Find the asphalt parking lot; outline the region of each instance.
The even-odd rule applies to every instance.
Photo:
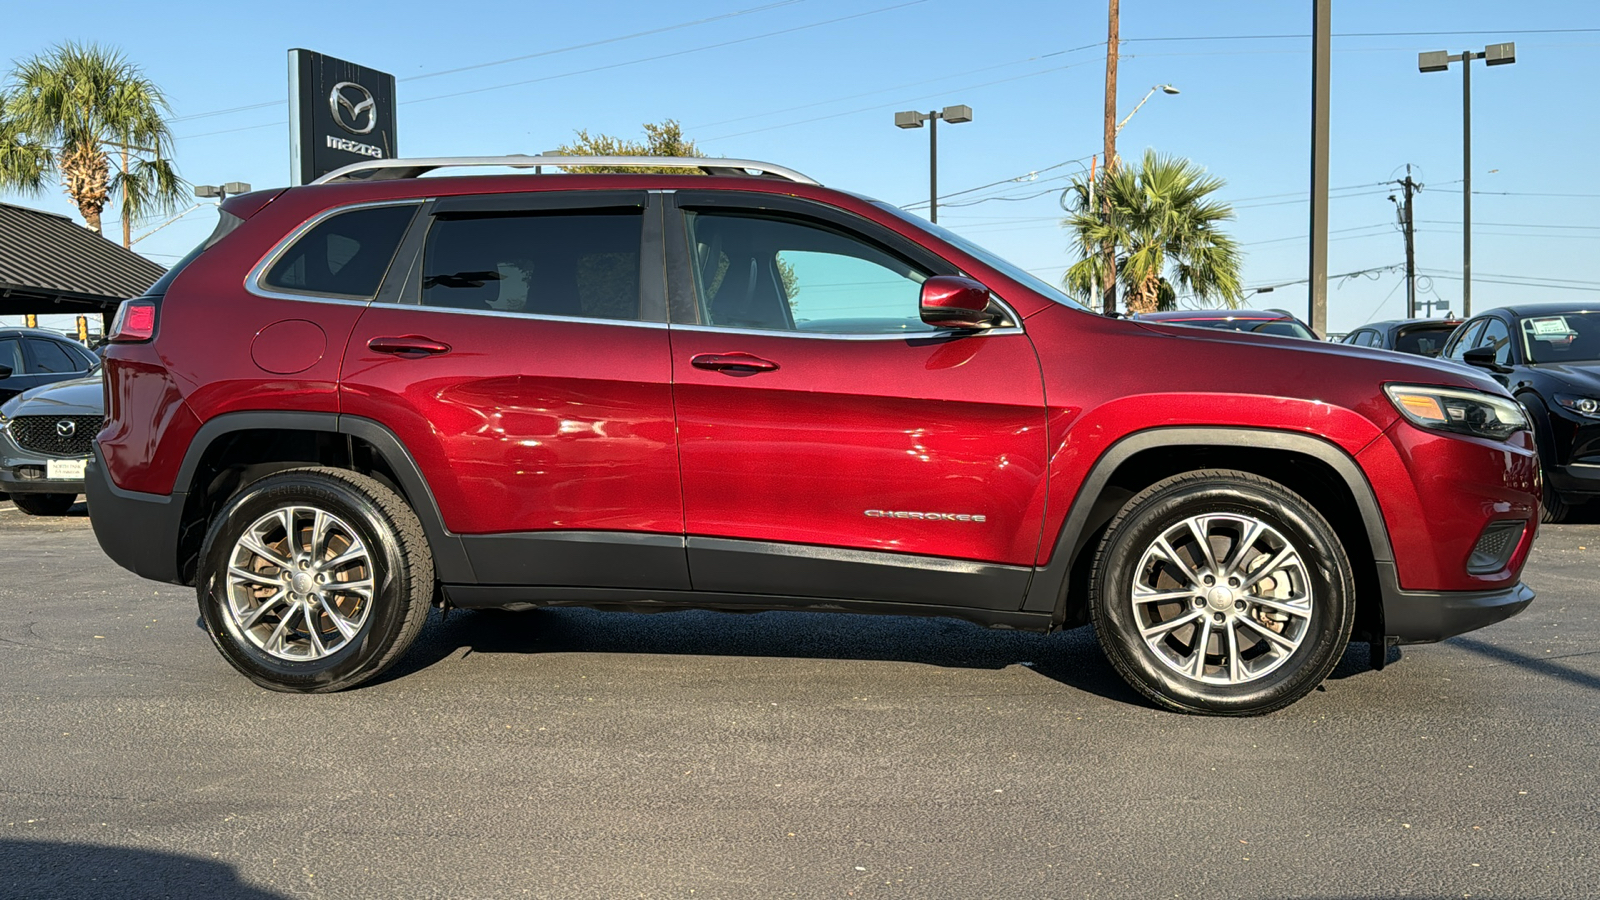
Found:
[[[1600,865],[1600,599],[1600,523],[1545,527],[1526,577],[1541,596],[1520,618],[1436,646],[1408,648],[1381,673],[1367,667],[1365,646],[1351,652],[1322,690],[1270,718],[1233,721],[1184,717],[1150,709],[1116,679],[1087,629],[1050,636],[988,631],[954,621],[799,614],[619,614],[572,610],[438,615],[394,675],[353,693],[308,697],[263,692],[227,667],[198,626],[192,591],[140,580],[102,557],[81,504],[67,519],[36,520],[0,504],[0,897],[481,897],[1328,898],[1592,897]]]

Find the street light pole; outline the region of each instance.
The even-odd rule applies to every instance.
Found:
[[[1488,66],[1512,64],[1515,60],[1515,46],[1513,42],[1487,45],[1482,52],[1464,51],[1459,54],[1449,54],[1445,51],[1433,51],[1420,53],[1418,58],[1419,72],[1447,71],[1449,62],[1461,62],[1463,69],[1463,312],[1463,318],[1471,318],[1471,200],[1472,192],[1470,62],[1475,59],[1483,59]]]
[[[895,113],[895,125],[901,129],[921,128],[925,122],[930,125],[930,221],[937,224],[937,122],[942,119],[952,124],[958,124],[972,121],[972,110],[968,105],[956,105],[924,113],[917,111],[904,111]]]
[[[1176,95],[1181,92],[1171,84],[1160,84],[1152,87],[1133,109],[1115,127],[1114,135],[1120,135],[1120,131],[1126,126],[1128,122],[1157,91],[1170,95]]]

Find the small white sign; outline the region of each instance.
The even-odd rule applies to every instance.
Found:
[[[86,460],[82,459],[61,460],[57,459],[51,459],[46,462],[46,475],[48,480],[82,480],[85,475]]]
[[[1567,336],[1571,331],[1565,318],[1561,316],[1534,318],[1530,320],[1533,334],[1539,336]]]

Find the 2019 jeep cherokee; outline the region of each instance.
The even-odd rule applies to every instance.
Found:
[[[1518,578],[1537,528],[1539,469],[1522,412],[1491,379],[1359,348],[1103,317],[957,236],[884,204],[825,187],[781,167],[741,160],[540,159],[543,166],[626,165],[684,168],[696,174],[420,175],[442,167],[526,165],[522,158],[371,161],[337,171],[311,185],[229,198],[216,233],[141,298],[123,304],[106,355],[108,417],[87,476],[95,533],[112,559],[148,578],[195,585],[206,626],[226,659],[258,684],[287,691],[330,691],[370,680],[407,649],[434,602],[461,607],[801,609],[955,616],[996,627],[1050,630],[1093,622],[1110,662],[1156,703],[1191,712],[1252,715],[1286,706],[1322,682],[1349,642],[1434,641],[1514,615],[1534,596]]]

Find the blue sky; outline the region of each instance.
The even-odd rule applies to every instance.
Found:
[[[785,164],[829,184],[905,205],[927,201],[927,132],[895,129],[894,111],[970,104],[974,122],[940,128],[940,194],[1001,182],[941,206],[942,223],[1055,282],[1071,260],[1057,202],[1064,178],[1100,149],[1106,16],[1104,0],[1022,0],[976,4],[954,0],[732,0],[687,4],[390,3],[337,5],[289,0],[275,4],[78,2],[69,16],[46,4],[14,4],[0,33],[0,64],[40,52],[62,40],[103,42],[120,48],[168,92],[175,116],[176,163],[190,182],[277,186],[288,180],[287,49],[302,46],[389,71],[399,78],[399,139],[402,155],[537,153],[567,141],[577,128],[639,138],[641,123],[675,117],[708,153]],[[1426,189],[1417,197],[1419,295],[1461,311],[1461,87],[1458,63],[1448,74],[1418,74],[1416,52],[1516,41],[1516,65],[1474,71],[1474,308],[1526,301],[1584,299],[1600,289],[1600,225],[1590,213],[1600,187],[1577,177],[1600,135],[1593,94],[1600,6],[1564,0],[1513,5],[1472,0],[1334,2],[1330,274],[1398,266],[1405,258],[1388,185],[1410,162]],[[1123,1],[1120,115],[1157,83],[1173,83],[1180,95],[1156,94],[1122,132],[1118,151],[1127,160],[1149,148],[1190,158],[1228,182],[1220,196],[1237,204],[1233,233],[1246,249],[1245,284],[1254,287],[1305,280],[1309,207],[1310,0]],[[1399,271],[1380,271],[1331,282],[1328,319],[1333,332],[1405,313]],[[204,208],[146,238],[135,248],[169,264],[208,233],[216,215]],[[1305,313],[1304,283],[1286,285],[1248,302]],[[2,199],[76,215],[53,187],[43,196]],[[109,209],[107,235],[121,234]]]

